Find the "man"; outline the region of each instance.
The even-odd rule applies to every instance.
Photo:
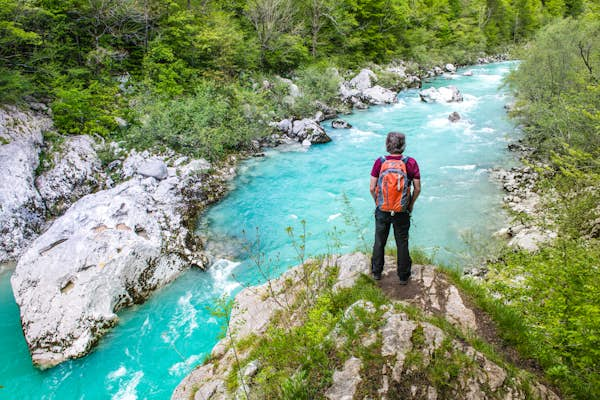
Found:
[[[375,217],[375,239],[372,258],[372,272],[375,279],[379,280],[383,271],[385,246],[389,235],[390,225],[393,225],[397,251],[397,273],[402,285],[407,284],[411,274],[411,259],[409,253],[408,236],[410,225],[410,215],[421,190],[420,173],[418,165],[415,159],[403,155],[406,145],[406,138],[404,134],[396,132],[389,132],[386,139],[386,149],[389,155],[376,159],[371,172],[370,187],[370,192],[376,204]],[[389,200],[389,195],[392,191],[397,196],[396,200]],[[389,179],[394,179],[392,187]],[[382,187],[385,185],[391,188]]]

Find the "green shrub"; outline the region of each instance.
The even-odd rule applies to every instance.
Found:
[[[220,86],[206,81],[200,81],[193,94],[173,100],[147,99],[137,110],[139,125],[134,127],[128,132],[126,140],[131,146],[141,148],[158,147],[170,148],[180,153],[204,157],[210,160],[218,160],[229,152],[243,150],[253,138],[259,137],[266,132],[265,124],[256,113],[260,111],[260,103],[256,107],[244,102],[252,98],[247,91],[233,85]]]
[[[600,244],[596,241],[588,243],[572,240],[559,240],[554,245],[543,248],[540,252],[534,255],[520,252],[508,254],[502,263],[496,264],[492,269],[489,286],[492,291],[499,294],[511,307],[519,311],[527,326],[525,334],[530,336],[529,341],[538,344],[530,349],[534,357],[540,360],[548,375],[568,393],[579,398],[600,398]]]
[[[113,82],[91,81],[88,86],[79,81],[65,81],[61,79],[56,85],[54,92],[56,97],[52,104],[54,124],[61,133],[81,135],[86,134],[106,137],[118,127],[114,117],[119,106],[118,88]]]

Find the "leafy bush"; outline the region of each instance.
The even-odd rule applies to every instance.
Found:
[[[562,152],[563,143],[593,153],[600,147],[600,44],[596,39],[600,34],[600,20],[591,15],[579,20],[562,20],[548,26],[539,33],[532,45],[528,47],[523,61],[517,70],[510,75],[509,83],[517,92],[520,105],[517,109],[516,115],[525,125],[526,138],[547,155],[552,151]]]
[[[528,341],[536,344],[528,355],[538,359],[550,377],[567,393],[577,397],[593,399],[600,396],[600,244],[596,241],[588,243],[574,240],[560,240],[553,245],[545,248],[535,255],[520,252],[508,254],[503,262],[495,265],[491,272],[489,286],[492,291],[499,294],[513,308],[519,310],[528,329],[522,333],[529,336]]]
[[[155,146],[171,148],[181,153],[204,157],[210,160],[217,160],[229,152],[241,150],[249,144],[252,139],[259,137],[266,131],[264,121],[259,120],[260,105],[245,103],[250,97],[246,91],[233,85],[221,86],[203,80],[195,89],[194,94],[174,100],[161,100],[154,98],[147,99],[137,110],[139,125],[132,128],[125,139],[134,147],[147,148]]]
[[[118,87],[112,82],[92,81],[87,86],[79,81],[65,81],[61,79],[55,90],[55,99],[52,104],[55,125],[61,133],[72,134],[85,134],[107,136],[118,128],[114,117],[119,106]]]

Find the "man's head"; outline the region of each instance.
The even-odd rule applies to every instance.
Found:
[[[401,154],[404,152],[406,145],[406,139],[404,134],[399,132],[389,132],[386,139],[386,149],[388,153],[393,154]]]

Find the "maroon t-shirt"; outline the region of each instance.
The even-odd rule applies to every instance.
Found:
[[[420,179],[420,171],[417,163],[415,159],[408,157],[406,164],[407,176],[410,181],[416,179]],[[383,163],[380,157],[376,159],[371,172],[371,176],[376,178],[379,177],[380,172],[382,164]],[[387,155],[385,159],[401,160],[404,156],[399,156]]]

